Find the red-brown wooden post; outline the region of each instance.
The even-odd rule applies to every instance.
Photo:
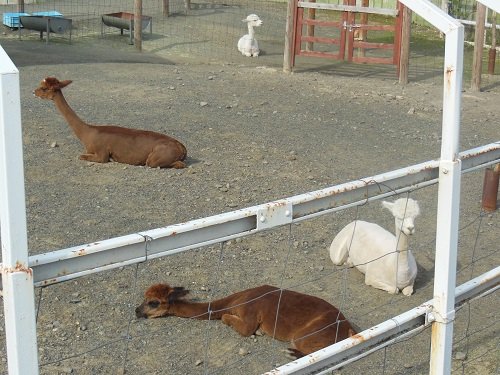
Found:
[[[486,169],[485,172],[483,184],[482,207],[485,211],[489,212],[497,210],[497,204],[499,183],[500,175],[500,164],[496,164],[495,167]]]
[[[135,0],[134,3],[134,31],[133,29],[134,35],[134,43],[137,50],[141,51],[142,49],[142,0]],[[132,32],[132,30],[129,31]]]
[[[412,11],[407,6],[403,6],[402,12],[401,43],[399,66],[399,84],[407,84],[409,81],[408,77],[409,75],[409,65],[410,49],[411,29]]]
[[[474,40],[474,51],[473,60],[472,75],[471,90],[476,92],[480,91],[481,80],[482,66],[482,59],[484,44],[484,39],[486,11],[486,6],[479,2],[477,2],[476,23],[475,35]]]
[[[17,8],[19,13],[24,13],[25,11],[25,4],[24,0],[18,0],[18,4]]]
[[[296,16],[296,0],[288,0],[286,23],[285,39],[284,48],[284,56],[283,71],[289,73],[290,73],[293,67],[294,63],[294,40]]]

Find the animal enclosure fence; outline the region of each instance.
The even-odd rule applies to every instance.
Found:
[[[208,221],[199,221],[155,231],[134,235],[50,254],[43,254],[30,259],[30,265],[33,269],[37,283],[60,281],[83,275],[88,268],[96,267],[101,270],[120,267],[132,263],[156,258],[203,245],[208,245],[222,241],[231,241],[243,235],[262,232],[277,226],[287,226],[324,213],[342,208],[339,200],[348,198],[351,203],[358,204],[370,199],[391,195],[395,192],[402,192],[433,183],[440,174],[441,160],[411,167],[402,171],[398,171],[382,176],[375,176],[364,181],[351,183],[323,191],[233,212],[215,217]],[[463,169],[472,169],[490,164],[498,161],[499,144],[494,144],[459,155]],[[484,278],[495,283],[499,276],[495,273]],[[3,242],[9,244],[9,238],[2,229]],[[24,278],[26,274],[20,269],[16,269]],[[383,354],[390,356],[391,352],[384,349]],[[382,359],[380,367],[384,367],[387,362]],[[126,339],[120,338],[120,342],[128,342],[128,334]],[[6,221],[2,215],[2,228]],[[121,246],[116,250],[112,250],[115,245]],[[483,327],[474,331],[481,333]],[[397,321],[396,328],[402,328]],[[106,348],[113,347],[109,342]],[[138,365],[142,364],[138,358]],[[373,180],[378,183],[369,183]],[[391,185],[390,180],[396,184]]]
[[[170,373],[237,374],[262,373],[284,361],[279,349],[286,347],[260,337],[239,339],[235,333],[225,329],[221,331],[219,324],[172,318],[137,324],[132,318],[139,292],[159,276],[153,260],[142,264],[126,266],[113,272],[113,277],[128,279],[129,285],[116,296],[110,295],[100,310],[104,313],[112,307],[119,311],[110,313],[113,325],[83,313],[86,304],[103,300],[101,293],[96,291],[96,284],[106,282],[98,276],[78,278],[71,282],[36,289],[39,329],[52,332],[41,345],[40,370],[43,375],[61,371],[113,373],[122,368],[130,373],[164,371],[166,366]],[[387,297],[375,291],[366,300],[361,291],[366,287],[359,278],[351,279],[357,272],[350,269],[320,269],[305,262],[312,257],[327,256],[325,245],[315,250],[319,243],[307,222],[312,222],[315,228],[352,219],[372,219],[378,211],[376,201],[306,221],[299,225],[295,224],[261,234],[263,239],[277,247],[268,262],[264,257],[268,255],[255,248],[254,236],[229,241],[182,254],[172,255],[157,261],[172,273],[167,278],[178,284],[193,279],[197,284],[190,284],[194,298],[205,301],[242,287],[246,283],[232,278],[232,270],[246,266],[250,258],[256,257],[261,265],[262,282],[277,283],[284,274],[283,287],[325,296],[335,302],[351,321],[379,325],[386,318],[399,323],[399,330],[404,331],[403,323],[392,315],[395,311],[404,312],[409,304],[424,302],[432,295],[432,285],[423,274],[431,272],[433,237],[426,239],[414,249],[420,260],[426,260],[424,254],[429,254],[429,259],[421,263],[427,271],[420,270],[423,278],[417,289],[417,294],[409,299],[401,296]],[[495,361],[494,336],[479,345],[480,336],[489,330],[494,332],[498,327],[493,316],[485,320],[484,311],[496,314],[487,307],[496,300],[495,294],[475,300],[464,301],[457,310],[455,352],[467,358],[463,361],[454,361],[452,370],[460,372],[462,365],[467,373],[475,373],[478,357],[489,362],[486,373],[490,373]],[[372,374],[422,374],[428,371],[430,325],[405,336],[400,336],[381,350],[343,367],[348,373],[365,372]],[[495,261],[495,252],[490,250],[493,245],[485,235],[494,231],[488,223],[493,220],[483,213],[478,206],[475,212],[460,214],[463,221],[460,229],[461,253],[460,282],[479,276]],[[46,311],[49,304],[55,308],[75,316],[73,324],[66,324]],[[423,197],[435,194],[435,185],[411,191],[409,195],[422,201]],[[186,256],[203,265],[203,270],[192,271],[184,269]],[[482,175],[480,170],[464,175],[467,184]],[[177,358],[172,352],[172,347],[185,347],[183,358]],[[274,268],[275,278],[267,279],[266,268]],[[466,200],[472,199],[478,201],[480,191],[476,189],[476,197],[467,196]],[[154,360],[147,361],[145,357],[162,358],[161,363]],[[475,240],[484,243],[473,251]],[[110,351],[118,360],[107,360]],[[89,363],[91,358],[95,358],[93,368]],[[311,244],[307,247],[302,247],[305,240]],[[344,282],[347,274],[350,280],[348,285]],[[481,283],[481,278],[472,282],[477,285]],[[417,222],[417,232],[423,232]],[[256,277],[251,271],[246,277]],[[54,296],[68,296],[58,300]]]
[[[221,61],[239,64],[262,65],[282,67],[285,47],[285,30],[287,11],[287,1],[257,0],[234,0],[221,2],[216,0],[192,1],[190,10],[186,12],[184,0],[170,0],[169,5],[169,17],[164,15],[163,0],[149,0],[143,2],[143,14],[152,18],[153,34],[145,33],[141,49],[174,60],[207,63]],[[79,43],[97,42],[109,48],[120,50],[126,48],[130,49],[128,35],[121,35],[118,29],[102,25],[102,15],[119,12],[134,13],[134,0],[85,1],[81,0],[44,0],[25,4],[25,11],[29,13],[55,11],[72,20],[72,36],[75,46],[67,46],[69,52],[73,48],[78,48]],[[427,27],[416,26],[412,29],[409,73],[411,81],[424,80],[430,77],[440,81],[444,43],[438,33]],[[249,59],[241,55],[236,47],[239,38],[246,33],[246,26],[242,21],[249,13],[257,13],[264,23],[255,33],[262,52],[258,59]],[[396,68],[377,65],[363,68],[337,62],[333,65],[340,74],[356,76],[365,75],[369,76],[377,72],[381,75],[396,76]],[[311,69],[326,65],[331,66],[332,60],[301,58],[302,69]],[[391,35],[381,32],[370,32],[366,42],[376,44],[390,43]],[[393,17],[375,16],[373,20],[373,27],[393,24]],[[369,6],[396,9],[395,1],[385,1],[371,0]],[[472,50],[467,48],[463,74],[470,75],[472,61]],[[18,12],[15,2],[0,6],[0,13]],[[39,39],[38,33],[22,30],[22,40]],[[18,32],[4,26],[5,35],[0,37],[19,38]],[[68,43],[65,35],[55,35],[52,43]],[[318,12],[318,21],[327,22],[337,21],[330,16],[324,16]],[[331,5],[344,2],[328,0]],[[368,56],[375,52],[368,48]],[[494,77],[485,77],[489,80]]]

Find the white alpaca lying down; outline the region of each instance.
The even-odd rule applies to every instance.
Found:
[[[412,199],[401,198],[392,203],[384,201],[383,206],[391,211],[395,219],[395,235],[376,224],[358,220],[351,222],[340,231],[331,243],[330,250],[330,257],[335,265],[347,264],[349,266],[354,266],[365,275],[365,283],[379,289],[392,293],[398,293],[401,289],[403,294],[408,296],[413,293],[413,287],[417,272],[417,265],[414,257],[408,247],[408,237],[414,233],[414,221],[420,212],[418,203]]]
[[[257,41],[255,38],[255,33],[254,28],[262,25],[263,21],[255,14],[249,14],[246,19],[242,20],[243,22],[247,22],[248,28],[248,33],[241,37],[238,42],[238,50],[244,55],[248,57],[257,57],[260,52]]]

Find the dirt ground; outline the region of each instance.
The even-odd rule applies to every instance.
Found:
[[[346,67],[359,72],[348,77],[337,72],[341,67],[322,68],[320,63],[301,67],[292,75],[280,71],[281,56],[206,64],[136,52],[127,47],[112,48],[104,42],[76,41],[71,45],[56,43],[46,45],[36,40],[19,41],[6,38],[0,43],[20,69],[29,250],[36,254],[178,223],[290,196],[440,157],[442,87],[434,82],[418,81],[401,87],[394,77],[369,66]],[[364,285],[362,275],[355,270],[343,271],[332,265],[326,250],[336,233],[356,216],[392,229],[394,221],[378,202],[260,234],[103,273],[36,290],[41,374],[258,374],[288,361],[282,350],[288,345],[263,336],[242,338],[221,323],[177,319],[135,320],[134,308],[141,300],[143,291],[152,283],[163,282],[192,289],[192,296],[204,301],[264,283],[287,287],[322,297],[340,308],[353,323],[365,329],[432,298],[437,188],[433,185],[410,193],[420,202],[422,213],[417,222],[417,231],[410,244],[420,267],[414,296],[391,295]],[[35,98],[31,92],[46,75],[74,81],[63,91],[71,107],[86,121],[159,131],[180,139],[188,148],[188,169],[163,170],[112,163],[98,164],[78,160],[82,147],[52,103]],[[500,225],[498,212],[482,216],[480,212],[483,173],[479,170],[463,178],[458,284],[498,265],[498,236]],[[455,331],[453,373],[494,374],[498,369],[498,294],[492,294],[459,311]],[[395,344],[341,370],[341,374],[425,374],[428,370],[430,329],[410,340]],[[493,79],[482,93],[463,92],[461,150],[499,141],[500,89]],[[6,373],[6,356],[3,347],[0,353],[0,372]],[[0,326],[0,346],[4,346],[4,326]]]

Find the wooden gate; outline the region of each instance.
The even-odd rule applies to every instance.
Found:
[[[290,71],[295,65],[295,56],[306,56],[328,58],[358,63],[391,64],[396,65],[399,74],[400,57],[403,23],[403,12],[404,6],[398,1],[395,9],[375,8],[369,6],[369,0],[361,0],[361,6],[356,6],[356,0],[343,0],[343,4],[336,4],[318,3],[314,0],[305,1],[295,0],[290,0],[289,4],[287,24],[287,41],[285,48],[285,58],[284,67],[285,71]],[[369,31],[387,31],[393,34],[393,43],[379,42],[369,42],[368,37]],[[394,24],[369,23],[369,15],[389,16],[394,18]],[[321,19],[316,19],[316,10],[326,10],[331,15],[334,11],[338,17],[330,19],[326,16]],[[387,56],[376,56],[376,51],[384,50]],[[321,35],[315,32],[319,27],[322,31]]]

